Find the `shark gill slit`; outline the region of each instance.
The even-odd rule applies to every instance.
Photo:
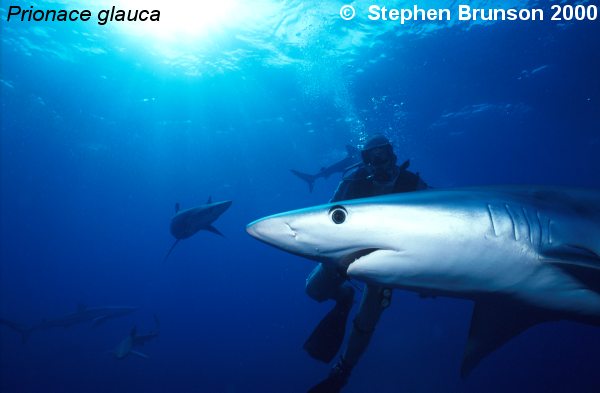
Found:
[[[523,214],[527,223],[527,229],[529,241],[532,246],[534,241],[533,242],[532,224],[527,211],[525,207],[522,207]]]
[[[537,211],[536,214],[538,224],[540,241],[539,240],[540,246],[544,244],[544,239],[545,233],[542,223],[542,219],[541,219],[539,211]]]
[[[515,241],[519,241],[519,237],[517,231],[517,226],[515,220],[514,214],[513,213],[510,209],[510,206],[507,204],[504,205],[506,211],[508,215],[509,216],[513,231],[513,236]]]
[[[498,234],[495,227],[493,216],[490,204],[487,204],[487,210],[491,225],[493,231],[495,236],[498,236]]]

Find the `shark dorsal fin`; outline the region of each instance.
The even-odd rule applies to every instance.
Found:
[[[407,159],[400,167],[401,170],[407,170],[410,165],[410,159]]]
[[[180,209],[180,204],[178,201],[175,205],[175,213],[178,213]]]
[[[137,335],[137,327],[135,326],[131,329],[130,334],[131,335],[129,336],[134,337]]]
[[[212,202],[212,196],[209,196],[207,202],[207,204],[211,204]]]
[[[461,376],[465,378],[482,359],[511,339],[532,326],[552,319],[550,316],[520,304],[495,302],[491,301],[477,301],[475,305],[472,316],[468,340],[466,345],[461,368]]]
[[[77,307],[77,311],[80,312],[84,311],[87,307],[86,305],[82,304],[78,304]]]

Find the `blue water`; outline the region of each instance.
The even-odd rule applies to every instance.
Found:
[[[346,23],[337,16],[341,1],[262,0],[252,4],[258,10],[191,33],[174,29],[175,38],[115,25],[102,27],[93,24],[5,23],[7,3],[2,5],[1,90],[1,186],[0,317],[29,324],[75,311],[78,304],[139,306],[134,315],[110,321],[96,328],[86,324],[34,333],[24,345],[16,333],[0,325],[0,392],[302,392],[327,375],[329,367],[308,358],[301,345],[331,304],[317,304],[304,294],[304,281],[314,263],[261,244],[245,234],[245,224],[264,215],[326,202],[341,177],[318,180],[313,194],[288,169],[311,172],[344,157],[346,143],[359,144],[369,133],[382,132],[392,139],[401,161],[411,158],[411,168],[436,187],[496,184],[545,184],[598,188],[600,184],[600,22],[417,23],[406,26],[370,23],[364,17]],[[485,359],[467,380],[460,380],[459,369],[472,307],[471,302],[441,298],[424,300],[412,293],[395,291],[393,305],[385,312],[367,353],[356,368],[345,392],[599,392],[600,329],[568,322],[543,324],[527,331]],[[211,194],[214,200],[233,200],[233,206],[215,223],[225,238],[204,231],[178,245],[167,264],[160,263],[172,241],[168,226],[177,201],[185,208],[204,203]],[[160,336],[140,349],[149,359],[130,356],[120,361],[107,354],[136,326],[141,333],[154,329],[154,314],[161,320]],[[424,5],[449,6],[452,1],[429,2]],[[509,2],[474,1],[470,4],[490,5]],[[371,3],[356,1],[357,10]],[[39,8],[56,3],[36,2]]]

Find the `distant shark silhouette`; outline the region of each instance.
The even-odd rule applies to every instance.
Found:
[[[148,358],[148,355],[135,350],[134,348],[142,346],[147,342],[159,336],[159,330],[160,326],[158,318],[154,315],[156,326],[155,330],[147,334],[143,335],[138,335],[136,327],[132,328],[130,334],[119,343],[111,353],[118,359],[123,359],[131,354],[144,358]]]
[[[175,210],[176,214],[172,217],[170,228],[171,233],[176,239],[164,258],[162,262],[166,261],[180,240],[188,238],[201,230],[206,230],[214,233],[218,235],[224,236],[211,224],[230,207],[233,201],[212,202],[212,198],[210,197],[205,205],[180,211],[180,206],[178,202],[175,206]]]
[[[309,191],[313,191],[315,181],[319,178],[327,178],[335,173],[342,173],[355,166],[361,161],[360,150],[350,145],[346,145],[347,154],[345,158],[329,166],[321,168],[319,172],[313,175],[297,171],[292,169],[291,172],[298,177],[308,183]]]
[[[21,334],[23,343],[27,341],[32,332],[41,330],[45,330],[60,327],[67,328],[79,324],[91,321],[94,326],[98,326],[108,320],[128,315],[134,312],[138,308],[134,307],[87,307],[79,304],[76,312],[52,319],[45,319],[35,325],[28,327],[22,324],[4,319],[0,319],[0,324],[3,324]]]

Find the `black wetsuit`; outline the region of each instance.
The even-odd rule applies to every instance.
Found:
[[[342,200],[348,200],[397,193],[401,193],[426,189],[427,185],[423,182],[418,174],[408,171],[409,162],[407,161],[401,166],[395,166],[389,171],[390,173],[383,176],[379,176],[372,174],[366,166],[362,165],[357,168],[352,172],[346,175],[338,187],[330,202],[336,202]]]
[[[419,175],[407,170],[409,163],[407,160],[402,166],[395,165],[378,174],[363,164],[347,174],[339,185],[331,201],[332,202],[426,189],[427,185],[421,180]],[[355,365],[366,349],[376,325],[383,310],[389,305],[391,298],[391,290],[375,285],[366,285],[359,310],[354,320],[352,329],[348,343],[342,357],[348,372]],[[332,299],[338,303],[347,297],[349,292],[353,292],[346,280],[346,273],[331,265],[319,264],[312,272],[307,279],[306,292],[312,298],[320,302]]]

